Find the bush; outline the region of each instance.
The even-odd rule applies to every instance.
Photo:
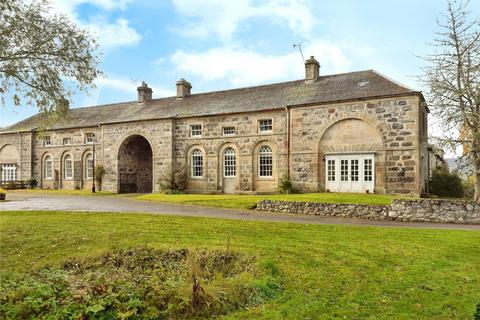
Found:
[[[213,318],[223,314],[259,304],[274,296],[280,287],[278,277],[256,263],[254,257],[232,252],[216,250],[203,250],[191,251],[186,249],[164,250],[145,247],[110,251],[100,256],[83,259],[73,259],[64,263],[62,267],[45,267],[26,275],[10,275],[3,277],[0,286],[0,319],[9,319],[158,319]]]
[[[477,304],[476,308],[476,312],[474,316],[473,320],[480,320],[480,303],[478,304]]]
[[[177,169],[173,172],[168,174],[164,174],[158,179],[159,188],[162,193],[169,194],[183,194],[187,186],[186,180],[186,173],[184,169]]]
[[[5,190],[1,188],[0,189],[0,201],[2,201],[6,199],[6,190]]]
[[[279,182],[279,186],[278,189],[281,194],[294,194],[299,193],[299,190],[293,186],[293,184],[290,178],[287,174],[284,174],[281,178]]]
[[[464,197],[464,190],[461,178],[455,173],[450,173],[446,171],[442,170],[438,170],[433,173],[431,178],[429,182],[430,193],[442,197]]]
[[[37,187],[38,185],[38,181],[36,179],[32,178],[26,181],[26,184],[29,189],[33,189]]]

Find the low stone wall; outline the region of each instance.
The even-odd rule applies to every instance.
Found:
[[[264,200],[259,202],[256,207],[256,210],[300,214],[327,216],[350,217],[380,220],[395,220],[400,221],[423,222],[459,223],[470,224],[480,224],[480,203],[476,203],[472,201],[458,200],[445,200],[419,199],[417,200],[394,200],[391,205],[339,204],[312,202],[299,202]]]

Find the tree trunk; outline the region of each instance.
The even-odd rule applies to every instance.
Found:
[[[474,188],[475,186],[474,199],[475,201],[480,202],[480,159],[477,159],[477,161],[475,161],[474,170]]]

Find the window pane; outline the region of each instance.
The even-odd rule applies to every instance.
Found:
[[[201,151],[197,149],[192,152],[192,177],[202,177],[203,175],[203,155]]]
[[[94,143],[95,139],[95,134],[93,133],[86,133],[85,137],[86,143]]]
[[[73,176],[73,169],[71,156],[67,156],[65,157],[64,166],[64,177],[67,178],[72,178]]]
[[[224,177],[235,177],[236,175],[236,157],[235,152],[233,148],[226,148],[224,152]]]
[[[93,156],[94,155],[90,154],[86,157],[86,161],[85,168],[86,166],[85,174],[85,178],[90,179],[88,178],[93,178],[93,173],[94,167]]]
[[[44,175],[45,179],[52,179],[53,175],[52,160],[50,156],[47,156],[44,161]]]
[[[262,120],[259,120],[259,131],[262,132],[269,132],[273,130],[273,124],[272,119],[266,119]]]
[[[349,160],[343,159],[341,161],[340,174],[341,172],[340,179],[342,181],[348,181],[348,161]]]
[[[1,179],[3,181],[16,181],[17,179],[17,169],[15,164],[3,164],[1,168],[1,174],[2,172]]]
[[[364,162],[364,181],[373,181],[373,160],[371,159],[365,159]]]
[[[328,181],[335,181],[335,160],[328,160],[327,163],[327,177]]]
[[[352,159],[351,162],[351,181],[359,181],[359,160],[357,159]]]
[[[202,134],[202,125],[191,125],[190,127],[191,131],[191,135],[192,137],[195,136],[201,136]]]
[[[272,177],[273,171],[273,162],[272,149],[268,146],[262,146],[259,150],[259,176],[262,177]]]
[[[224,127],[223,130],[223,134],[226,135],[234,135],[236,134],[236,130],[235,127]]]

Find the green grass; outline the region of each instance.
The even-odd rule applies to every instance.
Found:
[[[21,193],[44,194],[56,195],[75,196],[96,196],[115,195],[116,193],[105,191],[97,191],[94,193],[91,192],[91,190],[83,189],[79,190],[55,189],[49,190],[51,189],[21,189],[17,190],[8,190],[7,193]]]
[[[223,195],[187,194],[171,194],[155,193],[137,197],[137,199],[144,200],[175,203],[216,207],[232,208],[239,209],[249,209],[261,200],[267,199],[272,200],[297,201],[310,201],[332,203],[355,203],[381,205],[389,205],[393,199],[404,198],[399,196],[378,194],[333,193],[318,193],[296,194],[253,195]]]
[[[145,244],[158,248],[194,248],[225,249],[229,238],[230,249],[256,256],[259,262],[273,262],[278,268],[284,285],[278,296],[263,306],[230,314],[225,319],[463,319],[472,319],[476,304],[480,302],[480,232],[470,231],[341,226],[337,225],[312,225],[260,222],[137,214],[10,212],[0,212],[0,268],[2,273],[30,271],[46,264],[58,265],[72,257],[84,257],[101,253],[112,248],[126,248]]]

